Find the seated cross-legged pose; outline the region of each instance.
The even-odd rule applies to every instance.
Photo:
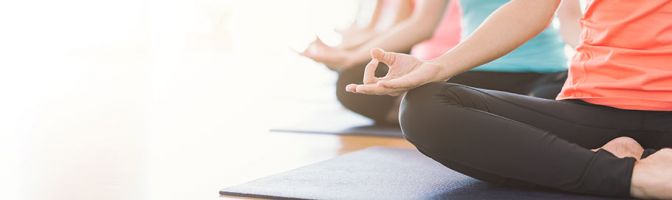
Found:
[[[392,51],[407,52],[411,48],[411,54],[422,59],[433,59],[451,48],[459,42],[459,37],[469,35],[494,11],[509,0],[455,0],[451,1],[441,0],[417,0],[410,18],[400,23],[387,32],[378,35],[370,41],[354,49],[346,50],[326,46],[318,40],[303,54],[331,67],[339,73],[337,88],[342,88],[351,83],[361,82],[365,66],[370,59],[369,50],[376,47]],[[472,70],[453,77],[449,82],[487,89],[497,90],[551,99],[558,95],[566,77],[566,62],[563,38],[571,45],[578,37],[578,20],[580,13],[579,3],[569,4],[558,11],[561,27],[565,34],[561,34],[556,27],[549,26],[541,33],[504,57],[482,65]],[[342,105],[352,111],[374,120],[378,124],[397,124],[399,98],[387,96],[372,96],[349,93],[337,89],[337,98]],[[385,75],[386,69],[382,67],[377,70],[377,75]],[[460,32],[460,24],[463,25]],[[566,13],[577,13],[572,15]]]
[[[513,50],[546,28],[561,0],[512,0],[495,12],[468,38],[454,48],[434,60],[424,61],[409,55],[373,49],[371,53],[372,59],[365,72],[363,84],[352,84],[345,87],[348,92],[377,95],[399,95],[405,93],[399,117],[401,127],[406,137],[421,152],[447,167],[478,179],[497,184],[546,188],[578,193],[611,196],[630,196],[640,198],[672,199],[672,133],[672,29],[672,0],[590,0],[581,21],[581,39],[571,63],[568,78],[556,101],[443,82],[460,73],[500,57]],[[375,77],[374,71],[379,62],[389,65],[389,72],[383,77]]]

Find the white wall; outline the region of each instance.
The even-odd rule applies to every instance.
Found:
[[[166,153],[176,146],[161,142],[179,140],[185,145],[202,144],[203,148],[217,144],[205,138],[212,135],[228,135],[222,138],[234,138],[237,131],[265,131],[263,113],[273,109],[270,97],[286,94],[300,94],[301,88],[316,82],[327,82],[332,76],[326,69],[313,67],[311,62],[296,57],[289,49],[302,47],[316,33],[326,36],[329,41],[337,40],[330,31],[333,26],[345,25],[354,13],[355,0],[289,0],[285,1],[263,0],[236,1],[228,0],[117,0],[113,1],[91,0],[23,0],[0,2],[0,164],[0,193],[12,199],[164,199],[172,195],[152,193],[162,176],[161,165],[173,164],[163,158],[181,155]]]

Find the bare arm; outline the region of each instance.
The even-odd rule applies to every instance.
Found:
[[[383,0],[376,0],[375,8],[374,9],[370,19],[368,25],[365,26],[365,28],[370,29],[372,29],[371,30],[375,28],[380,18],[381,12],[382,12],[382,8]]]
[[[392,51],[404,51],[408,50],[414,45],[431,37],[435,29],[442,18],[444,10],[447,5],[448,0],[422,0],[417,2],[416,6],[410,18],[399,23],[390,29],[377,36],[377,37],[358,48],[350,52],[347,58],[349,63],[359,63],[368,61],[370,58],[369,50],[373,48],[381,48]]]
[[[561,0],[513,0],[501,7],[485,20],[477,30],[464,41],[454,48],[433,61],[440,66],[444,66],[441,72],[441,76],[439,80],[444,80],[460,73],[471,69],[496,59],[507,54],[515,49],[544,30],[549,25]]]
[[[505,55],[518,47],[544,30],[550,23],[561,0],[513,0],[499,8],[487,18],[475,32],[457,46],[436,59],[428,61],[421,60],[409,55],[383,51],[375,48],[371,53],[372,60],[366,68],[364,76],[364,84],[359,85],[355,84],[348,85],[346,90],[357,93],[381,95],[398,95],[406,91],[430,82],[442,81],[458,74],[486,63]],[[375,70],[378,62],[383,62],[390,67],[386,76],[381,78],[375,77]]]
[[[375,0],[375,6],[373,10],[366,9],[366,4],[369,3],[369,0],[360,0],[360,5],[354,22],[346,29],[341,30],[337,29],[335,30],[342,35],[342,40],[340,44],[336,48],[344,50],[350,50],[355,49],[365,43],[372,38],[376,36],[377,31],[376,28],[379,24],[381,17],[382,10],[383,4],[383,0]],[[362,15],[365,15],[365,13],[370,14],[370,17],[365,22],[362,18]],[[372,2],[374,1],[370,0]]]
[[[560,22],[560,32],[565,42],[573,48],[577,47],[580,41],[580,35],[581,29],[579,21],[582,15],[582,13],[580,5],[579,0],[563,0],[557,12],[557,16]]]
[[[342,52],[353,54],[349,51],[355,50],[370,41],[382,34],[396,25],[409,18],[412,13],[413,3],[408,0],[403,0],[395,2],[379,0],[377,0],[373,14],[368,24],[364,27],[351,30],[351,32],[340,32],[343,39],[341,43],[336,47],[343,50],[347,50],[347,52]],[[387,13],[383,16],[383,12]],[[390,9],[388,10],[382,11],[385,9]],[[349,66],[343,66],[347,68]]]

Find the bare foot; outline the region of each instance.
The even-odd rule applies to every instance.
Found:
[[[637,161],[633,170],[630,193],[633,197],[645,199],[672,199],[672,149],[669,148],[660,150],[644,159]]]
[[[598,149],[593,149],[594,152],[600,149],[606,150],[614,155],[619,158],[630,157],[640,160],[643,153],[644,149],[637,141],[629,137],[619,137],[610,141],[606,144]]]

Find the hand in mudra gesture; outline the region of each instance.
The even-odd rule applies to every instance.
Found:
[[[386,95],[397,96],[407,91],[428,83],[441,80],[439,73],[442,68],[440,65],[428,61],[424,61],[410,55],[391,52],[386,52],[380,49],[372,49],[371,54],[372,59],[367,65],[364,73],[363,84],[350,84],[346,86],[346,91],[356,93],[375,95]],[[376,77],[375,73],[380,61],[388,66],[388,73],[383,77]]]
[[[341,49],[330,46],[326,44],[318,37],[314,41],[309,44],[308,48],[302,52],[296,52],[301,55],[311,59],[317,62],[325,64],[329,69],[336,71],[342,71],[349,68],[355,66],[349,61],[349,56],[347,52]]]

